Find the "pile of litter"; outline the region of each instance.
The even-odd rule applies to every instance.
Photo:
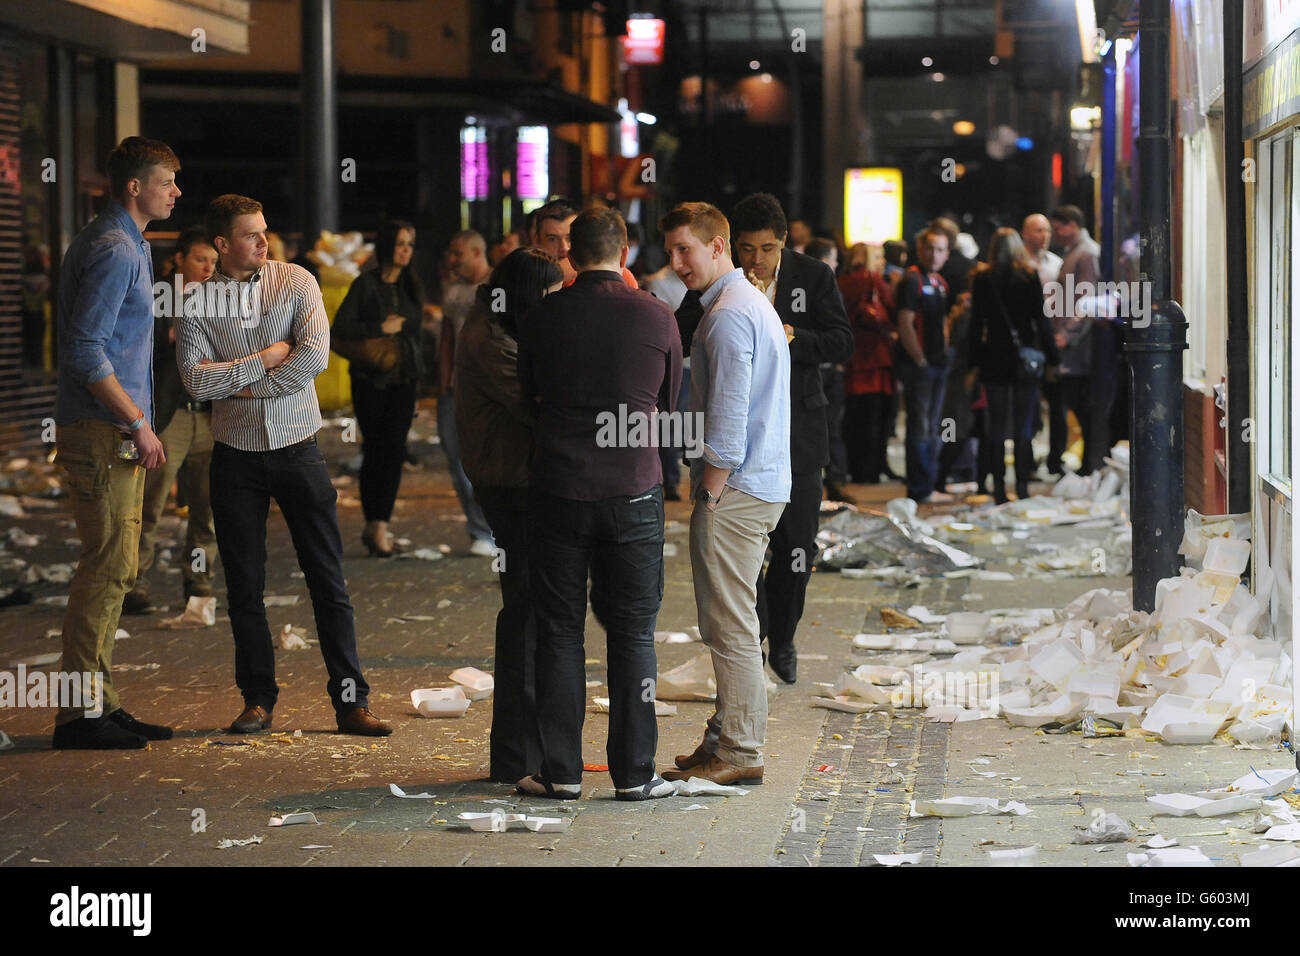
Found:
[[[1180,552],[1188,563],[1179,576],[1158,582],[1155,613],[1133,611],[1128,591],[1091,589],[1061,610],[1031,609],[937,615],[918,605],[903,614],[887,609],[888,633],[856,635],[855,648],[894,653],[883,663],[864,664],[823,690],[813,706],[859,711],[897,707],[925,707],[927,718],[961,720],[1004,716],[1010,724],[1059,732],[1081,728],[1087,737],[1130,732],[1157,735],[1168,743],[1208,743],[1224,731],[1241,746],[1275,745],[1292,727],[1291,644],[1257,637],[1268,626],[1267,599],[1252,595],[1240,581],[1251,553],[1249,515],[1203,516],[1190,511]],[[1259,594],[1271,593],[1272,574],[1257,568]]]

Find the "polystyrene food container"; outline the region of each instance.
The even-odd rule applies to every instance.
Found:
[[[462,688],[458,686],[451,688],[437,688],[419,689],[411,691],[411,701],[416,710],[424,717],[462,717],[469,707],[470,703]]]

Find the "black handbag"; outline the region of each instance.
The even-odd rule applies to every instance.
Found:
[[[1012,319],[1006,309],[996,285],[996,279],[990,275],[989,283],[1006,322],[1013,343],[1017,351],[1017,381],[1021,383],[1037,383],[1043,379],[1046,368],[1046,358],[1044,352],[1031,346],[1025,346],[1021,342]]]

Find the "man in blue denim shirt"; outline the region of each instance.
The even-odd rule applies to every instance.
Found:
[[[66,471],[73,513],[83,550],[72,582],[62,635],[64,675],[91,675],[103,685],[93,705],[83,680],[79,694],[61,702],[54,735],[55,749],[133,749],[173,736],[170,728],[140,722],[122,709],[110,673],[113,648],[124,596],[133,586],[137,571],[145,470],[158,467],[165,461],[162,444],[152,429],[153,275],[149,244],[141,235],[151,220],[168,218],[180,193],[174,178],[181,165],[170,148],[158,141],[130,136],[111,152],[107,166],[113,202],[71,242],[61,266],[57,314],[60,360],[56,417],[58,460]],[[135,442],[134,457],[123,439]]]
[[[704,314],[691,342],[693,362],[689,412],[703,417],[703,448],[691,467],[693,510],[689,537],[700,635],[712,654],[717,688],[715,713],[708,719],[704,740],[692,755],[676,757],[677,770],[665,773],[665,779],[706,778],[722,784],[762,782],[767,713],[766,683],[760,647],[756,584],[771,534],[789,501],[792,481],[790,449],[790,350],[780,317],[765,295],[757,290],[731,262],[730,225],[718,209],[706,203],[686,203],[671,211],[660,223],[672,267],[689,290],[699,291]]]

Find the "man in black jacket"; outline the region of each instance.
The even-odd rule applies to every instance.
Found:
[[[796,681],[795,631],[802,615],[807,584],[813,562],[824,468],[829,462],[829,433],[820,363],[844,363],[852,354],[852,336],[832,270],[823,262],[783,247],[788,231],[786,217],[776,198],[761,192],[738,202],[730,222],[737,262],[751,282],[769,297],[784,325],[791,352],[791,458],[792,484],[790,501],[770,539],[771,558],[765,573],[759,572],[757,610],[760,621],[760,638],[769,640],[768,660],[777,676],[791,685]]]

